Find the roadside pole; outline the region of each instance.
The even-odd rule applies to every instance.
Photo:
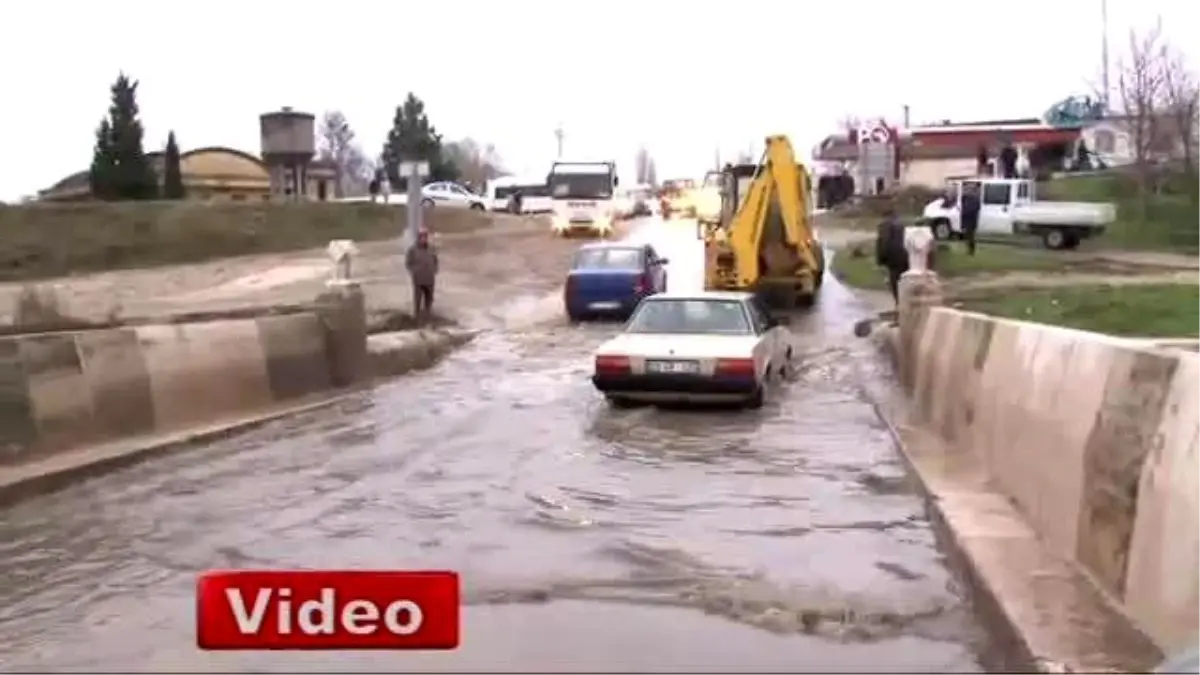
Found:
[[[422,224],[422,179],[429,174],[429,163],[422,161],[402,161],[397,169],[400,177],[407,179],[406,206],[407,222],[403,233],[402,240],[405,249],[415,241],[416,234],[420,231]]]

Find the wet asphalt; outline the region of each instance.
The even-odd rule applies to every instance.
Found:
[[[867,343],[853,339],[851,329],[870,309],[829,276],[817,308],[791,325],[802,365],[761,411],[614,410],[595,394],[588,380],[592,349],[620,328],[610,324],[570,325],[562,318],[558,294],[516,292],[507,303],[479,311],[470,319],[486,331],[434,369],[393,381],[324,409],[288,418],[222,441],[99,477],[7,509],[0,525],[0,669],[7,671],[449,671],[978,672],[986,638],[964,601],[873,401],[895,394],[889,371]],[[205,653],[195,649],[193,593],[196,572],[213,567],[452,568],[463,573],[467,604],[462,649],[448,653]],[[699,286],[700,245],[687,223],[649,223],[633,231],[670,258],[669,285],[675,289]]]

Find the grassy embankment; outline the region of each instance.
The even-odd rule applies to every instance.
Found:
[[[956,298],[954,305],[963,309],[1004,317],[1069,327],[1121,336],[1138,337],[1190,338],[1200,336],[1200,286],[1192,284],[1139,284],[1135,285],[1082,285],[1035,289],[1017,288],[974,293],[968,292]]]
[[[966,255],[960,243],[941,246],[936,263],[948,294],[947,303],[960,308],[1005,317],[1127,336],[1191,337],[1200,336],[1200,285],[1175,283],[1105,284],[1088,283],[1070,284],[1071,273],[1104,274],[1111,277],[1136,276],[1134,269],[1105,267],[1103,263],[1081,258],[1066,260],[1060,253],[995,244],[982,244],[974,257]],[[886,290],[886,279],[875,265],[870,245],[860,244],[837,254],[830,269],[842,282],[853,287],[877,290]],[[1050,283],[1042,287],[1021,286],[1019,278],[1010,286],[1003,285],[1004,274],[1018,276],[1027,281],[1031,274]],[[970,283],[985,278],[1001,283],[972,289]]]
[[[936,259],[937,272],[945,280],[951,280],[1021,271],[1026,272],[1066,273],[1080,269],[1083,265],[1073,262],[1067,262],[1053,254],[1035,249],[993,244],[979,244],[975,257],[969,256],[962,251],[963,243],[940,244]],[[835,255],[831,269],[841,282],[852,287],[874,290],[886,290],[886,278],[883,271],[874,263],[874,242],[867,242],[851,246]]]
[[[292,251],[325,246],[331,239],[378,240],[396,236],[405,221],[404,206],[363,203],[265,203],[153,202],[0,205],[0,281],[31,280],[104,270],[190,263],[231,256]],[[436,232],[463,232],[487,227],[492,221],[488,215],[457,209],[434,209],[429,226]]]
[[[1005,317],[1127,336],[1200,337],[1200,286],[1189,283],[1123,283],[1071,285],[1070,272],[1094,273],[1099,269],[1094,261],[1064,262],[1055,253],[994,244],[981,246],[973,258],[961,251],[961,244],[943,247],[937,265],[948,292],[947,303],[961,309]],[[862,244],[834,257],[832,272],[850,287],[886,289],[886,279]],[[1011,273],[1027,273],[1062,276],[1047,287],[997,286],[970,288],[971,280]],[[1109,271],[1115,275],[1133,275],[1131,270]],[[955,285],[966,287],[955,292]]]
[[[1127,285],[1122,284],[1070,283],[1071,273],[1116,276],[1139,274],[1136,269],[1113,269],[1100,262],[1032,248],[983,243],[974,257],[965,256],[961,244],[941,245],[937,265],[954,306],[995,315],[1122,335],[1176,337],[1194,337],[1200,334],[1200,291],[1195,284],[1162,283]],[[1117,206],[1118,219],[1091,247],[1110,249],[1151,250],[1196,254],[1200,237],[1200,217],[1193,188],[1167,180],[1160,182],[1159,193],[1142,200],[1131,177],[1117,172],[1067,177],[1040,184],[1040,198],[1052,200],[1111,201]],[[849,286],[883,291],[887,283],[875,264],[870,243],[853,246],[836,256],[831,271]],[[835,220],[836,226],[872,231],[879,218],[870,213],[853,213]],[[1021,279],[1028,280],[1030,275],[1061,277],[1041,288],[1020,287]],[[902,215],[915,216],[917,197],[894,204]],[[988,276],[1001,283],[970,290],[970,281]],[[1003,275],[1014,276],[1014,285],[1003,286]]]

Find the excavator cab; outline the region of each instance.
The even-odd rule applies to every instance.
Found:
[[[756,164],[726,165],[723,170],[721,218],[718,223],[705,225],[701,234],[705,242],[705,283],[710,290],[735,290],[754,292],[768,309],[781,311],[812,305],[825,275],[823,253],[812,226],[808,172],[796,162],[789,140],[783,136],[768,137],[762,159]]]

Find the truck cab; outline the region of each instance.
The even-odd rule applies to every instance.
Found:
[[[1071,249],[1077,247],[1082,240],[1100,235],[1116,217],[1113,204],[1101,203],[1036,201],[1036,184],[1029,179],[969,178],[948,181],[945,196],[926,204],[921,221],[928,224],[937,240],[955,239],[962,235],[961,206],[964,188],[974,187],[980,201],[978,233],[984,235],[1033,235],[1041,238],[1047,249]]]
[[[588,234],[600,237],[608,237],[613,233],[614,221],[617,216],[616,190],[619,186],[615,163],[611,161],[593,162],[560,162],[554,162],[546,180],[549,189],[552,213],[552,229],[555,234],[563,237],[578,234]]]

